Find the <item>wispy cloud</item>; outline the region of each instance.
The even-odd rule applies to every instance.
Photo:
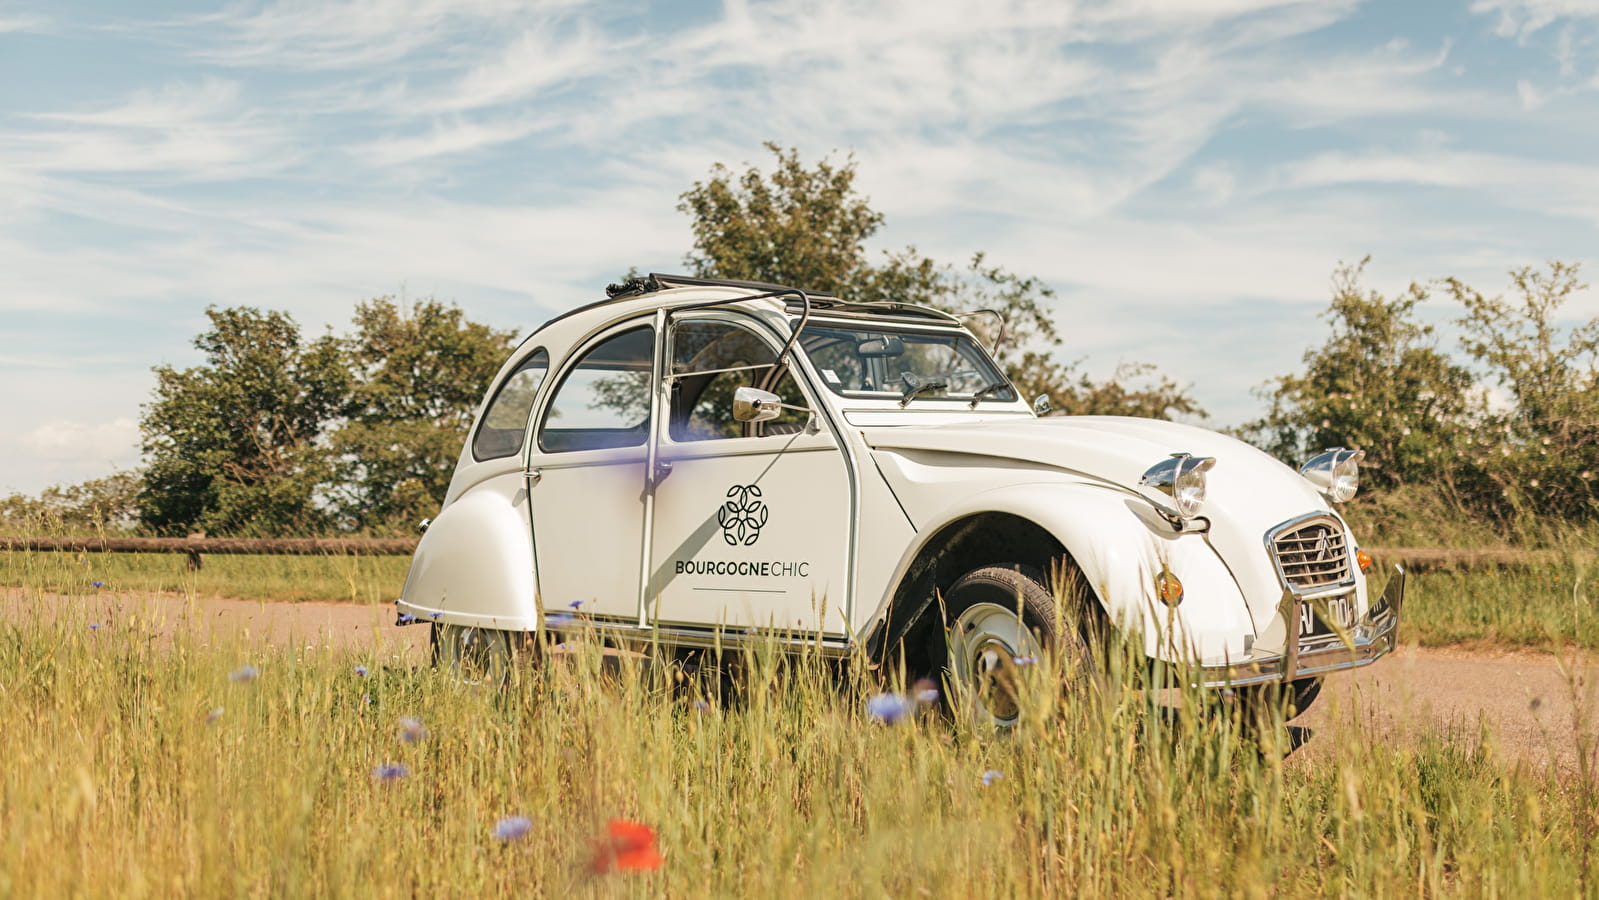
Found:
[[[49,127],[31,130],[18,129],[0,138],[0,161],[19,170],[39,172],[163,172],[194,180],[230,177],[284,167],[293,160],[284,154],[287,139],[280,124],[242,102],[239,83],[208,77],[195,83],[175,82],[154,90],[137,89],[129,99],[114,105],[82,111],[37,113],[28,118],[49,123]]]
[[[1471,6],[1472,13],[1496,15],[1496,32],[1502,36],[1524,39],[1562,19],[1599,19],[1599,8],[1589,0],[1475,0]]]
[[[355,69],[402,60],[430,47],[453,46],[467,36],[480,37],[510,23],[545,17],[563,7],[577,6],[582,0],[540,0],[532,5],[520,0],[350,0],[327,2],[320,0],[274,0],[262,3],[239,3],[221,13],[176,23],[220,29],[222,38],[196,51],[198,58],[221,65],[310,69]]]

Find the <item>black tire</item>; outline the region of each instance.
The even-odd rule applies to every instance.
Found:
[[[1054,655],[1061,667],[1064,689],[1069,692],[1088,684],[1093,669],[1088,646],[1072,616],[1067,615],[1036,572],[1017,566],[988,566],[971,571],[952,584],[945,596],[946,615],[947,679],[952,689],[969,696],[976,718],[1006,729],[1020,721],[1024,696],[1020,667],[1040,663],[1044,649]]]
[[[515,634],[507,631],[434,622],[430,636],[431,661],[435,667],[447,669],[455,678],[464,683],[506,683],[510,680],[517,656]]]
[[[1244,702],[1269,710],[1273,704],[1282,710],[1283,721],[1289,721],[1308,710],[1315,702],[1322,690],[1323,678],[1304,678],[1287,684],[1269,684],[1239,689]]]

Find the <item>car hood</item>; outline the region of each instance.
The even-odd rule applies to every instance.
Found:
[[[1279,461],[1245,442],[1202,428],[1154,419],[1096,416],[1038,418],[1004,417],[957,423],[861,428],[864,438],[873,449],[927,462],[944,456],[943,465],[959,464],[947,458],[948,454],[966,455],[968,465],[983,466],[982,458],[1014,464],[1018,462],[1073,473],[1091,481],[1107,482],[1134,491],[1144,471],[1174,453],[1185,452],[1218,460],[1209,474],[1205,515],[1229,514],[1247,522],[1251,530],[1267,519],[1272,524],[1328,506],[1310,482]]]

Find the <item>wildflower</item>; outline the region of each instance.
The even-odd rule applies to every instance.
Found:
[[[914,697],[920,703],[930,704],[938,701],[940,695],[938,689],[930,679],[922,678],[913,684]]]
[[[436,611],[429,614],[430,618],[436,620],[440,618],[443,613]]]
[[[894,724],[914,713],[915,707],[913,702],[905,696],[894,693],[881,693],[868,698],[865,711],[873,718],[887,725]]]
[[[980,778],[981,782],[984,787],[991,786],[993,782],[1004,777],[1002,771],[990,769],[983,772]]]
[[[643,824],[614,818],[608,823],[606,836],[594,842],[594,855],[589,869],[596,874],[603,874],[610,871],[652,871],[660,868],[662,860],[656,845],[656,834],[653,828]]]
[[[229,680],[233,682],[242,683],[253,681],[258,677],[259,673],[258,669],[251,665],[246,665],[229,674]]]
[[[404,625],[412,623],[417,621],[416,616],[409,614],[401,614],[398,618],[398,624]]]
[[[704,699],[697,699],[692,702],[692,708],[698,712],[704,713],[709,711],[711,707]]]
[[[400,739],[406,743],[414,743],[419,741],[427,735],[427,731],[419,719],[407,716],[399,719],[400,731]]]
[[[568,605],[570,609],[577,610],[583,605],[584,601],[581,600],[571,601]]]
[[[97,631],[101,627],[100,623],[96,622],[94,623],[90,623],[88,627],[92,631]]]
[[[206,716],[205,721],[207,725],[213,724],[222,717],[225,711],[224,707],[219,706],[211,710]]]
[[[1028,655],[1030,656],[1013,657],[1013,663],[1018,666],[1032,665],[1038,663],[1039,659],[1036,655]]]
[[[562,628],[570,626],[576,621],[571,615],[559,613],[546,616],[545,622],[548,627],[557,628]]]
[[[392,782],[404,777],[410,773],[408,767],[402,764],[394,763],[386,763],[376,766],[372,771],[373,779],[380,782]]]
[[[369,673],[368,669],[363,665],[356,665],[353,670],[355,675],[359,677],[367,677]]]
[[[496,825],[492,835],[495,839],[504,842],[508,842],[519,839],[527,835],[531,829],[531,820],[525,816],[510,816],[501,819]]]
[[[102,581],[94,581],[90,584],[96,588],[103,588],[106,584]]]

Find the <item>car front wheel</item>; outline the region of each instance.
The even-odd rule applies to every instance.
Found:
[[[1088,646],[1071,622],[1064,622],[1057,613],[1056,600],[1040,580],[1018,567],[992,566],[971,571],[953,583],[946,595],[949,673],[955,689],[969,697],[976,717],[1005,729],[1020,721],[1027,699],[1024,668],[1044,663],[1046,648],[1063,664],[1069,688],[1089,670]]]

